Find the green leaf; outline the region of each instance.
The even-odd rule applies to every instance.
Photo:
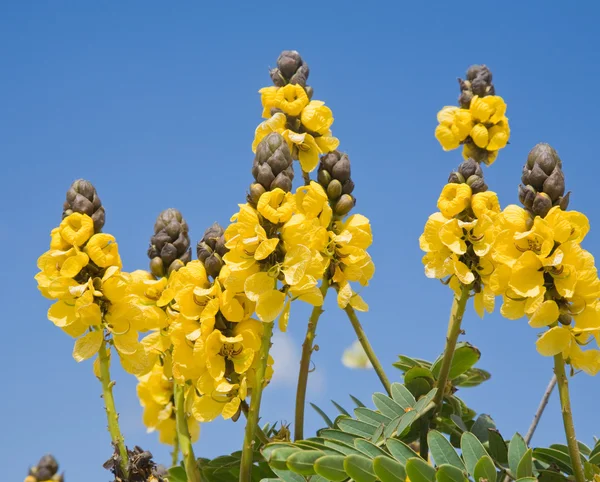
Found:
[[[456,344],[455,352],[453,356],[449,374],[449,379],[452,380],[461,375],[475,365],[481,356],[481,352],[475,347],[465,342]]]
[[[415,366],[406,371],[404,375],[404,383],[407,384],[414,380],[418,378],[424,378],[434,383],[435,379],[432,372],[427,368],[419,366]]]
[[[537,480],[539,480],[534,477],[525,477],[517,479],[517,482],[537,482]]]
[[[538,482],[568,482],[568,479],[561,473],[549,470],[541,470],[538,474]]]
[[[578,446],[583,459],[587,460],[587,457],[589,457],[591,451],[590,451],[589,447],[580,442],[578,442]],[[570,454],[569,449],[567,445],[561,444],[553,444],[549,447],[553,449],[559,450],[567,454]]]
[[[488,380],[491,378],[491,374],[484,370],[477,368],[472,368],[466,372],[452,380],[453,385],[466,388],[471,387],[475,387]]]
[[[334,423],[332,421],[328,416],[323,410],[313,403],[309,403],[315,411],[321,416],[329,428],[330,427],[334,427]]]
[[[460,470],[464,470],[465,466],[457,453],[448,440],[439,432],[435,430],[431,430],[427,435],[428,445],[436,465],[440,466],[446,464],[459,468]]]
[[[488,429],[489,435],[489,450],[491,457],[501,464],[508,464],[508,448],[505,441],[501,435],[498,430],[492,429]]]
[[[365,407],[365,404],[363,403],[358,399],[352,395],[350,393],[350,397],[357,406],[358,407]]]
[[[489,440],[489,429],[493,429],[496,428],[495,424],[491,417],[485,414],[481,414],[477,419],[470,430],[483,444]]]
[[[333,400],[331,400],[331,402],[338,410],[342,415],[351,416],[349,412],[346,411],[343,407]]]
[[[418,399],[426,394],[431,390],[433,386],[433,382],[428,379],[424,378],[416,378],[406,383],[406,387],[411,393],[414,397]]]
[[[301,451],[301,449],[297,447],[292,446],[288,447],[278,448],[271,452],[270,456],[268,461],[270,466],[274,469],[283,470],[288,470],[287,464],[287,460],[292,454],[296,452]]]
[[[419,414],[414,410],[407,413],[402,417],[398,426],[396,430],[397,435],[400,437],[406,432],[410,429],[411,425],[419,418]]]
[[[399,416],[394,419],[389,423],[385,425],[383,435],[385,439],[391,438],[396,432],[404,416],[404,414]]]
[[[391,391],[392,399],[396,402],[405,410],[409,408],[413,408],[416,402],[415,398],[405,386],[396,382],[391,384]]]
[[[589,462],[596,465],[600,465],[600,452],[592,453],[594,452],[592,452],[589,459]]]
[[[353,410],[357,419],[371,424],[373,425],[386,424],[390,423],[392,419],[380,413],[364,407],[360,407]]]
[[[494,463],[490,456],[486,455],[479,459],[475,466],[474,470],[472,474],[475,480],[478,481],[483,478],[488,481],[492,482],[496,481],[497,475],[496,468]]]
[[[348,455],[344,461],[344,469],[349,476],[357,482],[375,482],[376,478],[377,478],[374,471],[372,461],[366,457],[359,455]]]
[[[402,464],[405,465],[410,458],[417,458],[418,456],[410,447],[403,442],[399,440],[395,439],[388,439],[386,443],[387,448],[395,459]]]
[[[403,355],[398,355],[399,360],[392,365],[405,372],[413,367],[420,366],[428,368],[432,365],[428,362]]]
[[[327,440],[333,440],[341,442],[352,447],[354,446],[354,441],[357,437],[348,433],[344,432],[340,430],[332,429],[324,429],[319,432],[320,436]]]
[[[394,418],[405,413],[403,408],[397,403],[392,399],[386,395],[382,393],[375,393],[372,398],[375,405],[380,412],[385,415],[393,419]]]
[[[343,418],[337,421],[339,429],[347,433],[353,434],[365,438],[370,438],[378,427],[377,425],[373,425],[362,421],[349,418]]]
[[[533,455],[536,459],[549,464],[554,464],[560,468],[561,470],[569,475],[573,475],[573,471],[571,459],[568,453],[564,453],[563,451],[552,448],[537,448],[533,451]]]
[[[511,440],[509,444],[508,451],[508,461],[510,470],[513,474],[517,474],[517,470],[520,462],[523,457],[528,449],[526,444],[524,440],[520,434],[516,433]]]
[[[168,469],[169,479],[170,482],[187,482],[187,476],[184,468],[180,466],[175,466]]]
[[[314,465],[315,472],[319,475],[333,482],[340,482],[348,478],[344,468],[344,461],[345,457],[343,456],[328,455],[317,459]]]
[[[322,443],[318,443],[310,440],[302,440],[295,443],[294,445],[301,448],[309,450],[319,450],[328,455],[337,455],[341,453],[341,452],[335,450],[327,446]]]
[[[390,457],[386,452],[374,444],[366,440],[356,439],[355,444],[356,449],[365,455],[370,458],[374,458],[381,455]]]
[[[382,482],[403,482],[406,478],[405,467],[395,460],[392,459],[387,456],[378,456],[373,461],[373,469],[378,479]]]
[[[370,438],[370,442],[377,443],[380,439],[384,433],[385,425],[381,423]]]
[[[411,481],[412,482],[433,482],[435,479],[436,470],[430,465],[421,458],[410,458],[406,464],[406,472]]]
[[[436,474],[436,480],[439,482],[469,482],[463,471],[455,466],[445,464],[438,467]]]
[[[305,478],[297,474],[286,469],[287,470],[273,468],[273,472],[284,482],[306,482]]]
[[[474,474],[476,465],[482,457],[488,456],[488,454],[484,447],[474,434],[465,431],[461,437],[461,450],[465,465],[469,474]]]
[[[324,443],[326,446],[330,448],[346,455],[356,454],[360,454],[360,452],[352,446],[350,446],[342,442],[330,440],[325,440]]]
[[[426,412],[430,409],[430,405],[437,392],[437,388],[434,388],[426,395],[420,398],[414,406],[414,410],[418,412],[421,415]]]
[[[313,466],[317,459],[325,455],[322,451],[310,450],[308,451],[300,451],[293,454],[287,459],[287,467],[294,472],[303,475],[312,475],[316,473]]]

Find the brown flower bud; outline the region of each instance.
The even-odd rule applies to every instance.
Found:
[[[338,199],[342,194],[343,187],[341,183],[337,179],[333,179],[329,184],[327,188],[327,194],[329,198],[329,199],[334,200]]]
[[[534,165],[537,165],[549,176],[556,167],[562,168],[562,162],[555,149],[549,145],[544,143],[539,143],[529,152],[527,160],[527,168],[532,169]]]
[[[465,183],[465,178],[458,172],[455,171],[450,174],[448,179],[448,183],[456,183],[458,184]]]
[[[541,217],[545,217],[549,211],[552,207],[552,201],[547,194],[542,192],[537,194],[533,202],[532,210],[534,214]]]
[[[309,67],[297,51],[283,51],[280,55],[277,61],[277,68],[271,69],[270,72],[270,76],[274,84],[278,87],[282,87],[288,83],[300,85],[305,88],[309,74]]]
[[[340,198],[336,203],[334,209],[334,213],[339,216],[343,216],[349,213],[355,205],[355,199],[351,195],[345,194],[340,197]]]
[[[280,188],[287,192],[291,190],[294,174],[292,165],[293,161],[292,156],[287,143],[279,133],[270,133],[261,141],[257,147],[252,169],[252,174],[257,182],[263,186],[265,190],[272,190],[276,188]]]
[[[202,238],[197,245],[197,249],[198,259],[203,263],[208,274],[214,278],[217,277],[224,263],[223,262],[222,258],[229,250],[225,247],[224,230],[218,223],[214,223],[211,227],[206,230]]]
[[[532,210],[533,206],[534,198],[535,200],[536,193],[535,189],[531,186],[527,186],[519,185],[519,200],[527,209]]]
[[[318,181],[323,187],[327,188],[332,179],[332,177],[330,173],[324,169],[318,171]]]
[[[565,188],[565,180],[563,172],[560,168],[556,167],[550,176],[544,181],[543,186],[543,191],[549,195],[552,200],[556,200],[557,199],[564,194]]]
[[[148,251],[148,255],[151,260],[150,268],[154,274],[162,272],[170,273],[175,270],[184,265],[191,260],[191,250],[187,224],[182,215],[179,211],[173,208],[170,208],[160,213],[154,227],[154,234],[151,238]],[[162,270],[155,258],[160,258],[163,264]]]
[[[86,180],[82,179],[78,179],[72,183],[66,195],[66,200],[63,206],[63,218],[75,212],[88,215],[94,220],[94,230],[96,233],[100,232],[105,222],[105,211],[98,196],[93,184]]]
[[[566,195],[559,199],[559,204],[558,204],[562,210],[567,210],[569,203],[570,193],[569,191]]]
[[[259,200],[261,195],[267,191],[260,183],[254,183],[250,185],[249,192],[247,197],[248,202],[256,206]]]
[[[466,76],[467,80],[458,79],[461,92],[459,99],[459,103],[462,108],[469,108],[473,96],[476,95],[482,97],[490,95],[495,95],[495,89],[492,83],[492,72],[484,65],[472,65],[467,71]]]

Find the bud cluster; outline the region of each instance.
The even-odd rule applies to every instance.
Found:
[[[522,183],[519,187],[519,199],[529,213],[535,216],[545,217],[553,206],[559,206],[563,210],[567,209],[569,201],[569,193],[565,194],[565,178],[562,169],[562,162],[556,151],[549,144],[540,143],[531,150],[528,156],[526,164],[523,168]]]
[[[151,259],[150,267],[153,274],[159,278],[169,274],[187,264],[191,259],[191,253],[190,240],[188,232],[188,226],[182,215],[177,209],[169,208],[160,213],[154,225],[154,234],[151,238],[147,256]]]
[[[277,67],[270,70],[269,74],[273,82],[276,87],[283,87],[288,84],[298,84],[305,88],[309,74],[309,68],[307,64],[302,58],[298,52],[294,50],[286,50],[281,53],[277,60]]]
[[[349,213],[356,203],[356,199],[351,194],[354,189],[354,183],[351,178],[351,166],[349,156],[336,150],[329,153],[321,157],[318,173],[318,181],[325,190],[336,215],[343,216]]]
[[[202,238],[198,243],[196,248],[198,258],[203,264],[208,275],[214,278],[218,276],[224,263],[223,257],[228,251],[225,245],[224,230],[216,221],[213,225],[206,230]]]
[[[476,193],[487,191],[488,188],[483,178],[483,171],[479,163],[470,157],[462,163],[457,169],[451,173],[448,179],[448,183],[455,183],[459,184],[464,183],[468,184],[471,188],[472,194],[478,194]]]
[[[289,147],[282,135],[274,131],[263,138],[257,147],[252,169],[252,174],[256,182],[250,186],[248,197],[248,201],[255,205],[257,204],[260,197],[264,192],[273,190],[278,188],[286,192],[290,192],[292,188],[292,183],[294,176],[293,165],[293,161]]]
[[[94,232],[99,233],[104,225],[105,221],[105,211],[98,196],[95,188],[90,182],[83,179],[80,179],[73,182],[66,195],[66,200],[63,206],[63,219],[74,213],[86,214],[92,218],[94,225]]]
[[[458,80],[461,93],[458,100],[461,107],[465,109],[469,109],[472,98],[475,94],[480,97],[484,97],[490,95],[495,95],[495,89],[492,80],[492,74],[488,67],[484,65],[472,65],[467,71],[466,76],[466,80],[459,78]]]
[[[59,467],[55,458],[51,455],[45,455],[40,460],[35,467],[31,467],[29,471],[29,475],[25,478],[24,482],[63,482],[64,478],[63,474],[58,474]]]

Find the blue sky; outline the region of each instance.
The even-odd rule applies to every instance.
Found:
[[[562,156],[573,208],[587,213],[593,227],[584,245],[598,253],[600,216],[597,184],[598,94],[600,38],[594,23],[600,12],[595,2],[480,2],[475,10],[454,2],[368,2],[355,7],[346,2],[301,3],[167,2],[83,2],[51,1],[0,3],[0,160],[4,180],[0,195],[0,243],[4,266],[0,273],[4,345],[0,357],[4,380],[0,408],[3,415],[0,455],[5,480],[22,480],[28,465],[47,452],[55,453],[70,481],[102,482],[110,477],[100,466],[110,453],[99,387],[90,363],[77,364],[71,357],[73,341],[45,318],[48,303],[35,287],[36,258],[47,248],[49,230],[59,222],[64,193],[74,179],[83,177],[95,183],[108,213],[105,231],[116,235],[127,271],[147,267],[146,248],[156,214],[166,207],[178,207],[189,222],[194,243],[214,220],[225,224],[245,195],[253,157],[250,146],[261,112],[258,89],[269,84],[268,71],[282,49],[298,49],[311,67],[310,83],[335,114],[334,133],[351,159],[358,201],[356,211],[371,218],[375,239],[371,252],[378,269],[371,285],[363,293],[372,310],[360,319],[393,379],[400,374],[390,365],[399,353],[433,359],[442,349],[452,294],[438,282],[424,277],[417,240],[449,172],[462,160],[459,151],[443,152],[433,135],[439,108],[457,102],[457,80],[472,63],[486,63],[493,71],[497,93],[506,99],[512,132],[511,143],[485,175],[489,187],[498,192],[503,205],[517,202],[516,189],[528,149],[542,141],[551,143]],[[526,430],[551,374],[551,361],[535,353],[536,332],[523,321],[508,321],[495,314],[480,321],[471,310],[465,320],[466,338],[482,350],[481,367],[492,371],[493,378],[480,388],[460,391],[475,409],[492,414],[504,435]],[[343,349],[353,341],[352,327],[330,299],[320,325],[308,399],[324,407],[331,398],[345,402],[347,392],[365,400],[380,387],[373,371],[351,372],[339,363]],[[264,412],[270,420],[292,420],[297,363],[308,310],[301,305],[292,312],[289,335],[275,338],[276,378],[265,394]],[[127,442],[150,449],[159,461],[168,461],[168,447],[159,445],[155,434],[145,435],[133,378],[115,369],[115,396]],[[600,425],[598,380],[580,374],[571,382],[578,438],[590,444]],[[204,426],[195,452],[209,458],[239,449],[243,424],[219,421]],[[557,397],[553,397],[534,439],[534,445],[564,441]],[[322,425],[317,415],[308,410],[307,430],[309,434]]]

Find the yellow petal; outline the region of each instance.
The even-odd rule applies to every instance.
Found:
[[[256,308],[256,313],[259,319],[264,322],[270,322],[274,321],[283,309],[285,300],[285,294],[277,290],[271,289],[271,291],[261,294],[257,301]]]
[[[564,350],[568,349],[571,343],[572,336],[570,331],[567,327],[557,326],[559,327],[554,327],[547,331],[537,340],[536,345],[537,351],[544,356],[553,356],[563,352]]]
[[[360,295],[356,294],[354,294],[351,298],[349,302],[349,303],[355,310],[363,312],[368,312],[369,310],[369,305],[364,301]]]
[[[471,138],[472,138],[475,145],[481,148],[485,148],[488,144],[489,139],[488,132],[487,128],[482,124],[476,124],[472,129],[470,133]]]
[[[286,332],[290,316],[290,314],[291,300],[288,300],[285,304],[284,308],[279,318],[278,323],[279,328],[281,332]]]
[[[262,260],[267,258],[276,248],[276,247],[279,242],[279,238],[272,238],[264,241],[260,244],[256,250],[254,255],[254,259],[258,260]]]
[[[244,290],[247,297],[252,301],[256,302],[262,294],[266,293],[273,290],[275,285],[275,280],[266,272],[260,272],[252,275],[247,278],[244,284]]]
[[[79,362],[90,358],[98,352],[104,339],[103,331],[99,330],[95,330],[88,333],[82,337],[76,340],[74,347],[73,354],[74,359]]]
[[[560,315],[559,311],[558,306],[554,300],[548,300],[543,302],[539,308],[534,312],[529,321],[529,325],[535,328],[540,328],[551,324],[557,321]]]

